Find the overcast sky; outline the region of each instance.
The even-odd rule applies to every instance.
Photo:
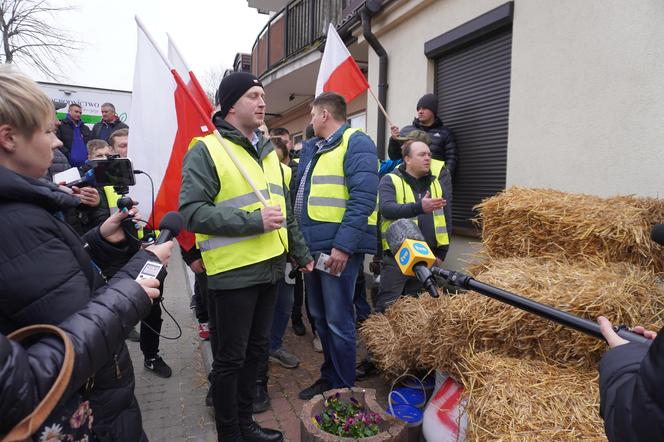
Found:
[[[77,6],[76,11],[61,13],[54,17],[56,26],[71,30],[72,36],[85,43],[83,49],[73,53],[71,59],[63,59],[62,83],[113,89],[131,90],[136,47],[136,29],[134,14],[138,15],[166,54],[167,52],[166,31],[173,38],[185,59],[201,81],[207,69],[229,69],[237,52],[250,53],[255,39],[268,20],[268,16],[248,7],[246,0],[114,0],[110,1],[94,0],[51,0],[53,5],[70,4]],[[21,68],[36,80],[52,81],[21,64]]]

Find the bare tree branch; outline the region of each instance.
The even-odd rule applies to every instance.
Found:
[[[217,65],[219,66],[210,67],[205,70],[202,75],[202,78],[200,78],[201,86],[205,92],[209,100],[213,103],[215,102],[215,95],[222,79],[224,75],[225,69],[222,65]]]
[[[72,38],[68,32],[53,25],[56,15],[73,10],[73,6],[51,6],[51,0],[0,0],[0,62],[6,63],[29,64],[53,80],[59,80],[58,72],[62,71],[62,61],[81,47],[81,42]]]

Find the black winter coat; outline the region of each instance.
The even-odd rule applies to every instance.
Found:
[[[103,187],[95,188],[100,196],[100,201],[99,205],[95,207],[91,207],[81,204],[74,208],[64,212],[66,222],[71,225],[78,234],[82,236],[90,230],[101,225],[110,215],[110,210],[108,206],[108,202]]]
[[[53,153],[53,160],[44,177],[47,181],[52,182],[55,175],[68,169],[71,168],[67,158],[61,150],[55,149]]]
[[[379,185],[379,210],[381,215],[384,219],[393,221],[404,218],[418,218],[419,229],[435,255],[442,260],[444,260],[450,246],[437,247],[437,243],[434,226],[433,215],[424,213],[421,200],[428,190],[432,198],[437,198],[444,197],[444,195],[437,195],[432,190],[431,184],[435,178],[431,173],[419,179],[416,178],[406,172],[404,163],[398,167],[395,173],[401,176],[404,180],[412,189],[415,202],[403,204],[396,202],[396,191],[394,187],[392,179],[386,175],[381,178]]]
[[[65,155],[69,159],[74,136],[74,126],[72,121],[68,117],[60,121],[61,123],[57,131],[57,137],[62,141],[63,145],[60,149]],[[86,124],[82,124],[80,130],[84,142],[87,146],[87,142],[91,140],[91,130]]]
[[[69,336],[73,344],[75,365],[70,383],[63,397],[64,401],[79,389],[85,380],[89,378],[107,362],[108,357],[121,343],[133,325],[150,312],[151,304],[143,289],[134,280],[124,279],[115,283],[90,301],[86,306],[59,325]],[[37,342],[26,348],[0,334],[0,416],[4,416],[0,423],[0,434],[6,433],[24,417],[32,411],[52,386],[63,363],[64,345],[57,337],[45,335]],[[62,415],[57,407],[50,415],[56,417]]]
[[[58,324],[85,308],[105,290],[104,282],[94,264],[103,269],[127,261],[126,248],[111,245],[102,239],[98,229],[94,229],[81,238],[59,218],[60,211],[78,204],[78,199],[61,191],[54,184],[22,176],[0,166],[0,237],[3,245],[0,251],[0,286],[2,290],[0,301],[0,333],[6,334],[18,328],[35,323]],[[124,340],[111,349],[106,345],[87,348],[105,363],[94,375],[94,386],[90,391],[90,403],[95,417],[93,429],[102,440],[129,441],[139,440],[143,437],[140,412],[134,394],[134,375]],[[138,253],[111,279],[110,284],[123,279],[134,279],[148,258],[157,259],[152,253],[144,251]],[[132,325],[130,317],[118,317],[123,329]]]
[[[91,133],[91,139],[102,139],[108,142],[110,136],[114,131],[122,129],[127,129],[130,127],[118,119],[109,124],[103,121],[96,123],[93,127]]]
[[[417,117],[413,120],[412,124],[404,127],[400,131],[400,135],[405,136],[413,130],[422,130],[428,133],[432,141],[430,148],[433,158],[438,160],[445,161],[445,166],[453,176],[456,170],[457,158],[456,143],[452,131],[444,125],[437,116],[431,126],[422,126]],[[402,158],[401,151],[401,142],[391,137],[388,146],[388,154],[390,159],[396,160]]]
[[[662,328],[652,345],[631,343],[613,348],[605,353],[600,363],[600,413],[604,420],[606,434],[610,442],[664,441],[664,329]]]

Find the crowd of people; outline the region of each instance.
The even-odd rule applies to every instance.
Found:
[[[440,264],[446,259],[451,237],[452,178],[458,165],[454,136],[437,115],[437,97],[429,93],[417,100],[415,121],[404,128],[392,127],[387,160],[379,161],[374,141],[363,131],[349,126],[345,98],[333,92],[321,93],[311,103],[311,122],[300,150],[295,152],[289,131],[282,128],[265,128],[266,96],[260,80],[247,72],[227,75],[218,88],[213,122],[225,145],[213,134],[194,139],[184,159],[179,204],[186,228],[196,235],[196,246],[180,252],[195,275],[194,302],[200,339],[209,339],[214,357],[206,403],[213,408],[219,441],[282,441],[281,431],[260,426],[252,416],[271,407],[268,386],[270,361],[295,370],[301,361],[283,345],[289,321],[296,335],[307,334],[302,311],[306,311],[315,349],[324,355],[319,379],[298,394],[303,401],[334,388],[350,387],[376,370],[370,357],[356,361],[357,326],[373,312],[383,312],[401,296],[417,296],[423,287],[416,278],[403,276],[383,236],[395,219],[413,219]],[[32,410],[52,385],[63,358],[61,344],[47,336],[22,346],[5,336],[26,325],[45,323],[59,325],[71,338],[76,353],[74,373],[62,400],[34,436],[46,440],[55,434],[75,440],[147,441],[134,391],[134,375],[124,339],[139,339],[146,371],[169,378],[172,370],[159,354],[161,282],[137,276],[148,260],[167,265],[174,242],[136,247],[121,226],[126,217],[140,217],[135,208],[118,210],[119,191],[112,187],[69,187],[53,181],[56,174],[72,167],[85,168],[91,160],[128,156],[128,127],[119,120],[111,103],[102,105],[102,120],[90,130],[82,121],[81,106],[72,103],[64,120],[56,121],[53,104],[34,82],[4,67],[0,71],[0,230],[3,240],[0,275],[3,291],[0,307],[0,434],[4,434]],[[613,348],[601,364],[612,367],[602,374],[602,410],[610,440],[641,440],[631,434],[650,434],[661,426],[661,401],[656,378],[661,356],[657,338],[653,347],[624,345],[603,318],[602,330]],[[368,303],[365,276],[365,259],[373,255],[377,289]],[[236,156],[243,170],[236,167],[230,155]],[[629,400],[629,410],[615,403]],[[652,340],[657,335],[637,328]],[[650,409],[637,408],[646,399]]]
[[[267,386],[270,360],[292,370],[299,366],[299,359],[282,344],[289,320],[296,335],[307,334],[302,312],[304,304],[313,337],[313,346],[324,355],[319,379],[298,394],[304,401],[331,389],[354,386],[356,380],[376,371],[371,359],[356,362],[356,329],[373,311],[367,299],[364,264],[366,255],[380,256],[379,288],[373,300],[376,311],[383,311],[402,294],[416,295],[422,287],[416,279],[403,276],[381,235],[395,219],[412,218],[417,222],[431,248],[442,263],[449,247],[451,216],[451,171],[446,164],[447,158],[456,159],[454,137],[436,116],[437,102],[429,93],[418,102],[415,127],[393,128],[389,160],[379,162],[375,144],[364,131],[348,126],[345,98],[331,92],[318,95],[311,104],[311,121],[300,150],[295,151],[289,131],[283,128],[268,129],[264,124],[266,100],[261,81],[249,73],[233,73],[222,80],[216,95],[218,109],[212,120],[228,146],[223,147],[213,134],[195,140],[184,160],[179,206],[188,230],[196,233],[197,250],[187,261],[195,264],[196,282],[196,298],[208,298],[199,321],[207,320],[214,360],[207,403],[213,407],[220,440],[281,441],[281,432],[256,425],[251,416],[271,406]],[[230,149],[257,187],[257,193],[233,164],[226,149]],[[269,203],[266,207],[256,193],[262,194]]]

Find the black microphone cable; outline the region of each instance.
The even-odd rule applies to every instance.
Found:
[[[162,295],[155,301],[161,303],[161,307],[164,311],[172,320],[178,330],[177,336],[173,337],[163,335],[159,333],[151,327],[143,320],[140,322],[153,333],[161,338],[168,340],[176,340],[180,338],[183,333],[181,327],[177,321],[174,317],[168,310],[165,306]],[[142,171],[138,170],[134,170],[134,173],[138,174],[141,173],[146,175],[150,180],[152,188],[152,220],[154,223],[154,187],[152,179],[148,174]],[[154,225],[149,222],[150,221],[140,219],[136,219],[136,221],[143,222],[149,228],[154,231]]]
[[[156,335],[164,339],[169,340],[175,340],[179,339],[182,335],[182,330],[179,324],[172,314],[167,310],[163,301],[163,296],[160,296],[155,302],[161,303],[161,307],[172,320],[178,330],[177,336],[173,337],[163,335],[159,333],[151,327],[143,320],[140,320],[142,324]]]
[[[154,226],[154,218],[155,214],[154,213],[155,195],[155,191],[154,184],[153,180],[149,174],[144,171],[136,169],[134,169],[134,174],[143,174],[147,176],[151,184],[151,214],[152,224],[150,225]]]

